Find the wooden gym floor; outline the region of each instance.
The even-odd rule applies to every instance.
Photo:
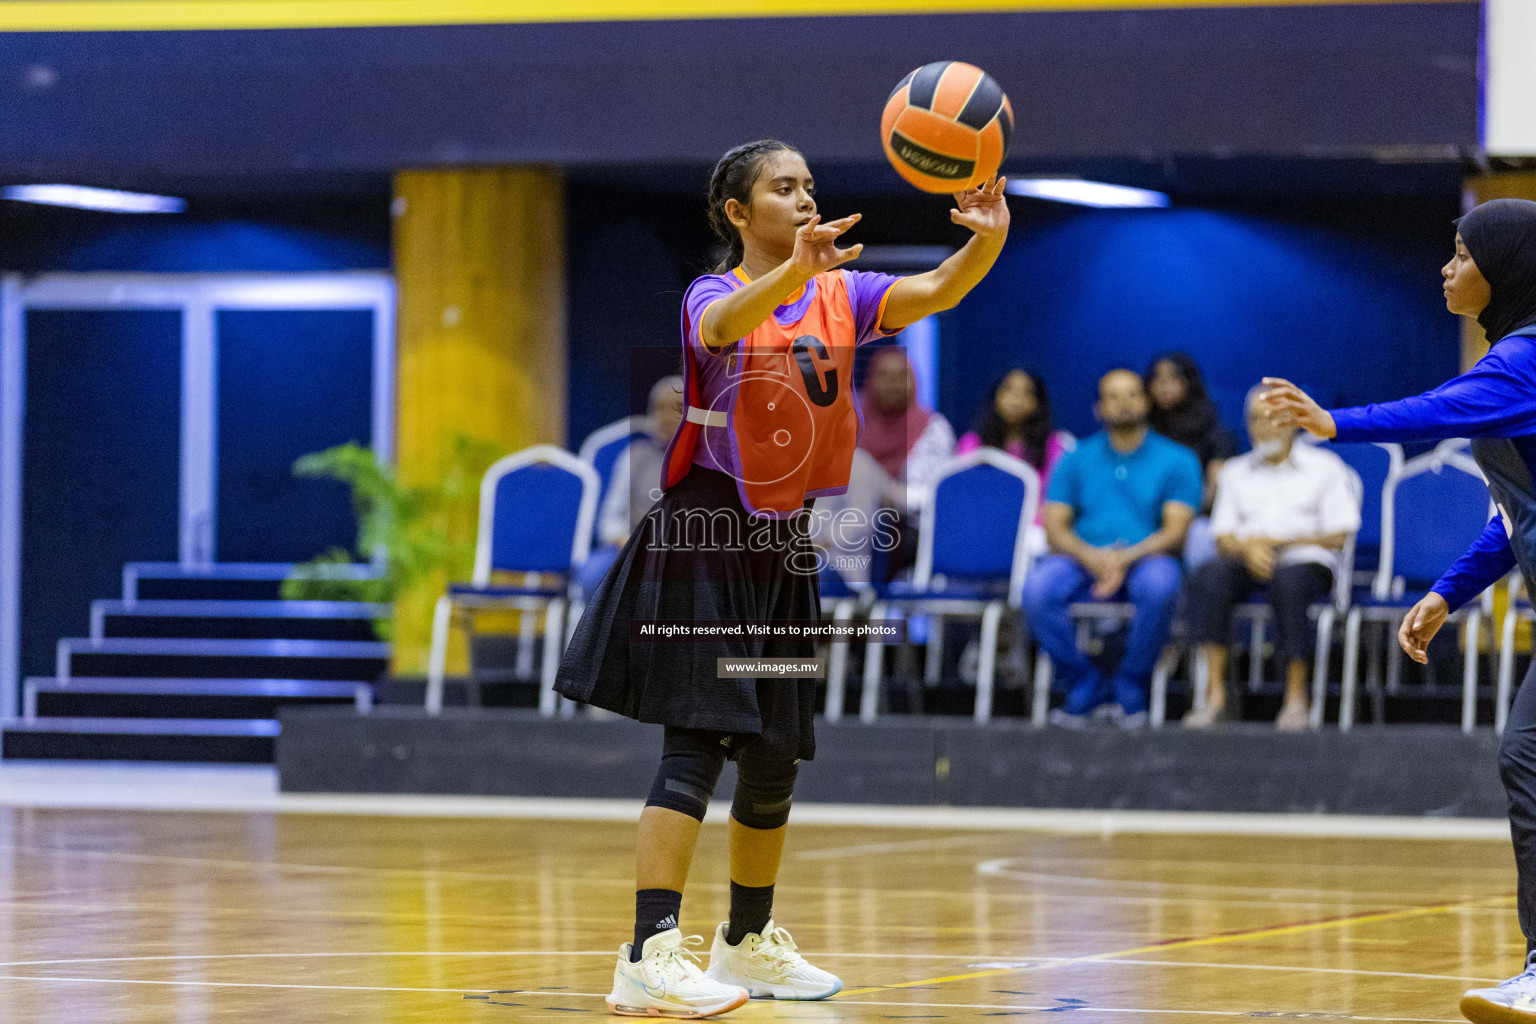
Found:
[[[1514,972],[1525,948],[1513,912],[1513,861],[1507,842],[1049,833],[792,825],[776,910],[807,954],[846,980],[842,995],[821,1003],[752,1002],[722,1021],[1011,1020],[1066,1012],[1085,1022],[1262,1020],[1454,1021],[1461,990]],[[268,1024],[548,1021],[603,1017],[616,948],[628,935],[632,905],[632,824],[607,822],[0,808],[0,1021]],[[708,934],[728,907],[723,827],[706,824],[683,912],[684,933]]]

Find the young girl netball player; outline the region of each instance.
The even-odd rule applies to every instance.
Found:
[[[1530,593],[1536,593],[1536,359],[1536,202],[1504,199],[1482,204],[1458,220],[1454,256],[1442,270],[1446,303],[1451,312],[1477,318],[1493,348],[1472,370],[1423,395],[1385,404],[1325,411],[1290,382],[1268,378],[1266,399],[1277,422],[1303,427],[1318,437],[1344,441],[1404,441],[1467,437],[1499,511],[1478,540],[1406,615],[1397,639],[1413,660],[1427,662],[1427,646],[1450,614],[1519,565]],[[1534,661],[1513,703],[1499,751],[1499,767],[1507,795],[1518,876],[1518,916],[1528,947],[1525,971],[1494,988],[1467,991],[1460,1005],[1462,1013],[1477,1024],[1536,1022],[1536,665]]]
[[[731,639],[652,642],[630,630],[649,620],[719,621],[723,624],[818,619],[818,587],[804,513],[818,494],[841,494],[848,483],[859,423],[852,378],[854,347],[954,305],[984,277],[1002,248],[1010,220],[999,180],[957,195],[950,219],[974,232],[964,247],[931,272],[903,278],[838,269],[862,250],[834,244],[859,215],[821,224],[807,163],[794,147],[770,139],[733,148],[714,167],[708,193],[710,223],[730,252],[715,273],[697,279],[685,293],[682,313],[686,414],[664,460],[661,498],[625,545],[579,622],[560,668],[556,689],[567,697],[665,727],[661,762],[639,823],[634,936],[620,948],[609,1006],[617,1014],[701,1018],[739,1007],[751,996],[819,1000],[840,991],[840,979],[807,963],[786,931],[772,920],[772,898],[799,761],[813,757],[814,679],[718,678],[718,658],[812,658],[812,640]],[[715,931],[707,973],[695,966],[678,928],[681,895],[706,807],[726,759],[737,761],[738,776],[729,822],[730,913]]]

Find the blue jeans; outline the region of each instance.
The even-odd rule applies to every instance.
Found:
[[[1151,675],[1168,636],[1181,580],[1179,561],[1168,555],[1152,555],[1136,563],[1128,572],[1125,585],[1111,600],[1128,601],[1135,607],[1124,654],[1113,681],[1113,694],[1128,713],[1145,709]],[[1076,645],[1076,627],[1067,610],[1070,604],[1089,600],[1093,578],[1078,562],[1063,555],[1051,555],[1040,561],[1031,571],[1023,592],[1023,606],[1036,641],[1052,658],[1057,686],[1070,690],[1103,687],[1099,670]]]

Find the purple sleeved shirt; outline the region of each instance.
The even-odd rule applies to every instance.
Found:
[[[734,271],[723,275],[707,275],[694,280],[683,299],[689,335],[683,342],[692,349],[703,408],[710,408],[730,386],[725,355],[732,351],[734,344],[712,354],[700,341],[699,326],[703,313],[710,304],[748,282]],[[887,293],[898,278],[884,273],[843,270],[856,329],[855,346],[896,333],[880,331],[879,320]],[[729,473],[732,465],[725,431],[707,430],[702,435],[692,461],[707,468]],[[794,302],[777,307],[773,315],[778,324],[788,327],[805,317],[825,274],[813,278]]]

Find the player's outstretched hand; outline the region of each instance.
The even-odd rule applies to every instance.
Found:
[[[953,194],[957,207],[951,210],[951,220],[984,237],[1005,237],[1011,220],[1004,192],[1005,178],[995,177],[979,189],[970,189]]]
[[[1427,663],[1427,646],[1444,623],[1449,613],[1448,603],[1439,593],[1431,592],[1412,607],[1405,617],[1400,628],[1398,638],[1401,647],[1413,660],[1421,664]]]
[[[1260,402],[1272,424],[1281,427],[1294,427],[1306,430],[1320,439],[1331,439],[1337,434],[1337,428],[1331,415],[1309,396],[1290,381],[1280,378],[1265,377],[1262,382],[1266,389],[1260,397]]]
[[[855,214],[824,224],[820,224],[820,214],[815,214],[808,222],[797,229],[791,261],[795,268],[808,277],[824,272],[857,258],[863,249],[862,243],[842,249],[836,247],[835,240],[861,219],[861,214]]]

